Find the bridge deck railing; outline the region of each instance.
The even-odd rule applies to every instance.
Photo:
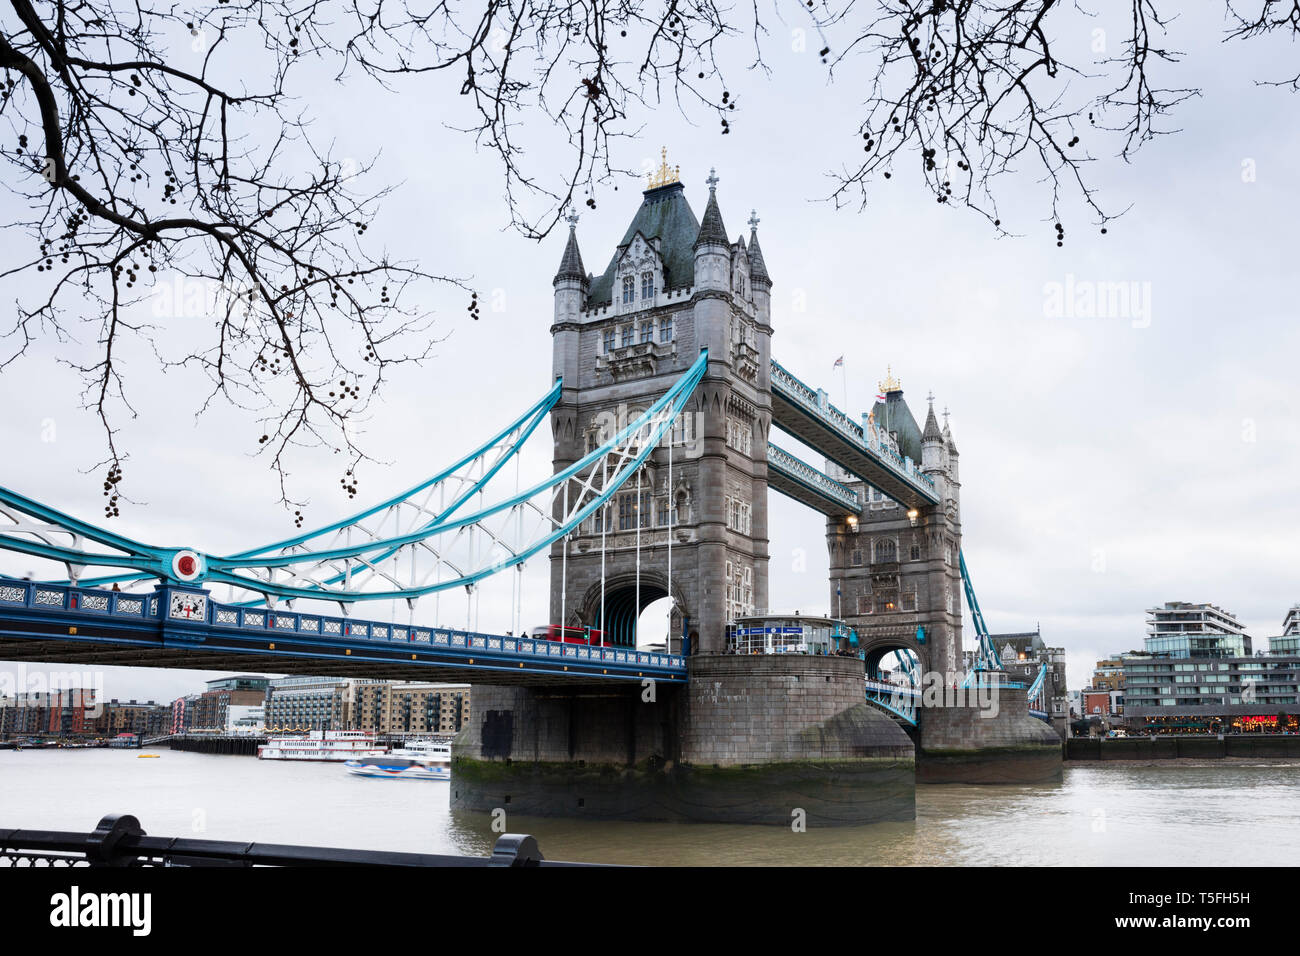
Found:
[[[686,673],[683,656],[628,648],[591,646],[523,637],[338,617],[270,608],[253,608],[219,604],[203,597],[189,616],[166,616],[169,624],[206,624],[218,630],[366,643],[417,645],[428,650],[445,650],[559,662],[601,663],[662,668]],[[126,620],[158,624],[165,619],[158,594],[118,592],[0,578],[0,609],[21,607],[36,612],[66,612],[93,618]]]
[[[912,686],[908,686],[892,684],[886,682],[867,679],[865,683],[867,691],[888,696],[896,696],[914,698],[921,698],[921,691]]]

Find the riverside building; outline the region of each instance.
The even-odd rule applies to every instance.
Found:
[[[1213,605],[1173,602],[1151,611],[1145,652],[1123,655],[1126,711],[1132,729],[1161,733],[1207,733],[1296,732],[1300,700],[1300,654],[1280,652],[1277,639],[1270,641],[1270,653],[1251,654],[1251,639],[1233,615]]]
[[[357,687],[355,728],[375,734],[456,734],[470,720],[470,684],[454,684],[401,682],[367,682]]]
[[[241,675],[207,681],[207,689],[194,703],[189,729],[205,731],[224,732],[229,725],[229,707],[258,706],[264,703],[269,681],[266,677],[251,675]]]
[[[1270,653],[1275,654],[1300,654],[1300,603],[1289,608],[1284,618],[1282,634],[1269,639]]]
[[[1251,640],[1233,614],[1211,604],[1193,604],[1185,602],[1168,602],[1161,608],[1148,609],[1148,632],[1145,642],[1146,652],[1153,654],[1167,654],[1174,657],[1244,657],[1252,654]]]
[[[317,676],[294,676],[270,680],[265,699],[265,725],[268,731],[303,731],[355,729],[356,686],[364,681],[351,679]]]

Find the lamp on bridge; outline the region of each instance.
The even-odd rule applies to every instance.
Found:
[[[916,527],[918,524],[919,512],[917,509],[913,508],[906,513],[912,527]]]

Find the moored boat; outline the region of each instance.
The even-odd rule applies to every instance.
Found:
[[[374,735],[361,731],[314,731],[303,734],[270,738],[266,744],[259,745],[257,755],[259,759],[278,760],[341,761],[385,755],[388,749],[378,743]]]

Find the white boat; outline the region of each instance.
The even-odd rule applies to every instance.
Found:
[[[258,758],[272,760],[332,761],[338,762],[387,754],[387,748],[379,745],[373,735],[362,731],[313,731],[305,734],[270,738],[267,743],[258,747]]]
[[[451,747],[449,743],[434,741],[423,741],[414,743],[381,756],[369,756],[347,761],[345,766],[349,773],[360,776],[384,778],[450,780]]]

